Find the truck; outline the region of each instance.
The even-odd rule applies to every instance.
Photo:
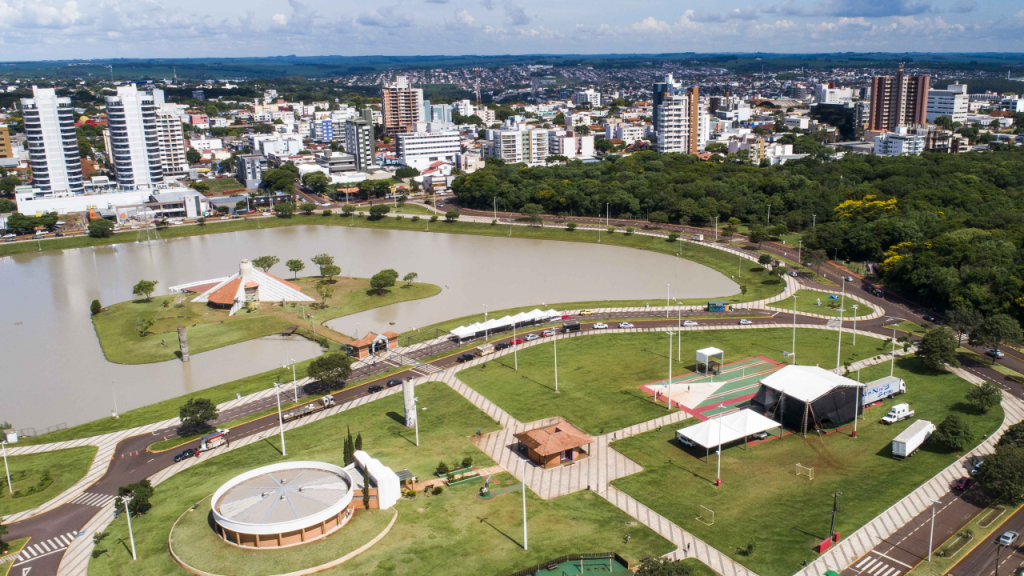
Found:
[[[327,395],[314,402],[305,404],[282,414],[282,421],[287,422],[297,419],[322,411],[335,405],[335,400],[333,396]]]
[[[562,330],[565,333],[571,332],[580,331],[581,327],[579,322],[575,320],[571,320],[563,323]]]
[[[888,414],[882,418],[882,422],[886,424],[892,424],[913,417],[915,413],[914,410],[910,410],[909,404],[905,403],[894,405]]]
[[[922,420],[918,420],[913,423],[892,441],[892,453],[894,458],[899,459],[907,458],[911,456],[927,441],[930,436],[936,429],[935,425],[928,421]]]
[[[884,290],[880,287],[870,282],[864,281],[862,287],[864,290],[879,298],[884,298],[885,294]]]
[[[495,351],[494,347],[491,343],[486,343],[479,346],[476,353],[476,356],[481,357],[491,354]]]
[[[206,435],[201,438],[197,451],[200,452],[210,451],[221,446],[228,446],[227,434],[231,431],[227,429],[218,429],[214,432]]]
[[[903,379],[893,376],[888,376],[873,381],[866,384],[861,395],[861,405],[864,406],[885,399],[892,398],[897,395],[906,393],[906,385]]]
[[[692,236],[692,240],[698,242],[703,242],[705,237],[701,234],[695,234],[693,235]]]

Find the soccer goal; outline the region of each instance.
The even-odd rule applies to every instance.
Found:
[[[806,476],[810,480],[814,480],[814,471],[813,467],[804,466],[799,463],[795,464],[796,476]]]
[[[695,519],[706,525],[710,526],[714,524],[715,514],[713,510],[705,506],[701,505],[700,508],[700,515]]]

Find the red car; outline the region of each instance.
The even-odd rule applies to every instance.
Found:
[[[972,479],[969,477],[962,477],[956,481],[953,487],[958,490],[963,491],[969,488],[972,483]]]
[[[519,345],[523,344],[523,340],[521,339],[515,339],[510,342],[510,344],[515,345]]]

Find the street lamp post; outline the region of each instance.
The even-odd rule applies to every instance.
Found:
[[[717,454],[718,452],[718,462],[716,487],[720,487],[722,485],[721,470],[722,444],[722,424],[724,405],[720,403],[718,407],[720,410],[718,418],[720,423],[719,430],[719,444]]]
[[[670,284],[667,284],[666,310],[666,319],[670,318],[669,317],[670,297]]]
[[[835,524],[836,516],[838,509],[838,497],[842,495],[842,492],[837,492],[833,494],[834,500],[834,504],[832,514],[832,518],[831,525],[829,533],[829,539],[833,538],[835,533]]]
[[[557,355],[557,333],[553,341],[554,349],[554,372],[555,388],[555,392],[558,393]]]
[[[854,303],[851,307],[853,311],[853,339],[852,343],[855,347],[856,341],[856,329],[857,313],[858,305]]]
[[[928,499],[933,503],[931,513],[931,521],[929,537],[928,557],[928,561],[931,561],[933,541],[934,530],[935,510],[935,504],[939,504],[942,502],[929,498]]]
[[[416,440],[416,446],[418,447],[420,444],[419,440],[418,423],[418,397],[414,397],[414,402],[413,411],[415,428]]]
[[[767,221],[766,226],[770,226],[770,212],[771,204],[767,204]]]
[[[297,390],[297,385],[296,370],[295,366],[296,362],[294,358],[289,358],[291,363],[291,367],[293,372],[293,381],[292,379],[293,389],[294,401],[298,401]]]
[[[526,497],[525,474],[525,469],[526,459],[520,459],[521,464],[522,484],[521,488],[523,495],[522,501],[523,505],[523,517],[524,541],[523,545],[524,551],[528,550],[527,516],[526,509]]]
[[[889,320],[893,321],[892,351],[891,355],[890,376],[893,376],[894,372],[895,347],[896,339],[896,325],[895,321],[900,320],[906,320],[902,318],[889,317]]]
[[[791,353],[793,361],[793,365],[797,365],[796,364],[795,356],[796,358],[795,347],[796,325],[797,310],[796,309],[796,301],[797,295],[795,292],[793,295],[793,323],[792,336]]]
[[[0,441],[0,449],[2,449],[8,488],[9,488],[9,493],[13,496],[13,491],[11,482],[10,477],[8,464],[6,454],[6,438]]]
[[[487,313],[487,306],[485,303],[483,306],[485,310],[484,314],[485,316],[485,342],[489,340],[489,336],[487,327],[486,327],[488,311]]]
[[[715,239],[717,242],[718,238],[718,216],[715,216]]]
[[[518,368],[517,348],[518,346],[517,342],[516,329],[516,324],[517,323],[513,322],[513,335],[512,344],[514,355],[514,359],[515,369],[517,372]]]
[[[837,355],[836,371],[838,372],[840,365],[841,337],[842,331],[843,311],[842,303],[839,310],[840,314],[838,328]],[[843,280],[843,300],[844,302],[845,294],[845,280]]]
[[[802,239],[800,239],[798,245],[798,256],[797,263],[798,265],[802,265]]]
[[[280,391],[281,387],[280,383],[274,383],[277,394],[277,401],[279,416],[279,427],[282,446],[282,456],[287,456],[286,451],[284,434],[283,427],[283,418],[281,410],[280,395]]]
[[[672,377],[673,373],[672,368],[672,342],[674,333],[670,331],[668,332],[669,338],[669,375],[667,385],[668,396],[667,401],[667,408],[670,412],[671,408],[671,404],[672,400],[671,396],[672,390]]]
[[[137,558],[130,518],[129,505],[128,507],[129,502],[133,500],[134,496],[132,495],[127,495],[121,499],[124,506],[129,530],[132,553],[133,561],[138,559]]]

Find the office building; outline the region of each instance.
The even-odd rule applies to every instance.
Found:
[[[573,104],[580,106],[589,104],[593,108],[600,107],[602,104],[602,97],[600,92],[592,89],[587,89],[573,94],[572,99]]]
[[[356,171],[356,162],[355,158],[352,154],[336,152],[328,150],[316,156],[316,161],[317,165],[327,170],[328,175],[332,175]]]
[[[345,125],[345,151],[355,157],[357,171],[367,171],[375,165],[375,140],[374,127],[369,110],[364,110],[360,117],[350,120]]]
[[[0,125],[0,158],[15,158],[9,132],[9,128],[5,125]]]
[[[868,131],[892,131],[901,126],[919,126],[927,123],[927,105],[930,77],[926,75],[918,76],[907,76],[901,64],[896,76],[873,77],[870,98],[871,106],[868,122]]]
[[[700,150],[700,116],[707,113],[700,104],[698,87],[683,87],[681,82],[674,81],[672,74],[667,74],[664,83],[655,83],[654,88],[653,117],[653,129],[657,140],[656,149],[659,153],[672,153],[695,154]]]
[[[396,135],[396,154],[400,163],[405,166],[415,168],[422,172],[436,162],[445,162],[454,163],[461,150],[459,132],[452,130],[442,130],[437,126],[419,123],[415,132]]]
[[[1004,112],[1017,113],[1024,112],[1024,99],[1015,96],[1013,97],[1004,98],[999,101],[999,110]]]
[[[241,155],[236,158],[236,176],[239,182],[248,189],[258,189],[262,180],[262,174],[268,170],[268,165],[267,158],[260,154],[250,154],[248,155]]]
[[[453,109],[451,105],[443,104],[432,105],[428,99],[423,104],[423,122],[452,123],[452,113]]]
[[[32,186],[49,195],[80,194],[84,192],[84,185],[73,110],[70,97],[57,97],[53,88],[38,88],[33,85],[33,97],[21,100],[29,161],[33,176]]]
[[[967,93],[967,85],[956,83],[948,86],[945,90],[929,89],[928,94],[927,119],[928,123],[934,123],[937,118],[941,116],[951,117],[952,121],[962,123],[966,120],[969,104],[969,97]]]
[[[811,106],[808,115],[810,119],[820,124],[825,124],[836,128],[839,136],[843,140],[851,140],[857,137],[859,125],[859,107],[853,103],[837,104],[827,104],[819,103]]]
[[[853,98],[853,90],[849,88],[837,88],[834,83],[819,84],[816,97],[819,104],[843,104],[851,102]]]
[[[334,122],[329,118],[323,118],[325,119],[315,120],[309,123],[309,137],[313,142],[328,143],[334,140]]]
[[[389,135],[412,131],[415,123],[423,121],[423,110],[424,102],[422,89],[412,88],[407,76],[397,76],[394,82],[385,85],[381,91],[381,97],[383,116],[383,125],[385,133]]]
[[[107,150],[119,186],[127,190],[156,186],[165,183],[161,156],[159,132],[157,126],[157,107],[153,94],[138,91],[134,84],[118,87],[116,96],[105,97],[108,121],[107,129],[110,146]]]
[[[898,126],[895,130],[876,136],[874,140],[874,154],[881,156],[889,156],[920,155],[925,149],[927,129],[911,129],[905,126]]]

